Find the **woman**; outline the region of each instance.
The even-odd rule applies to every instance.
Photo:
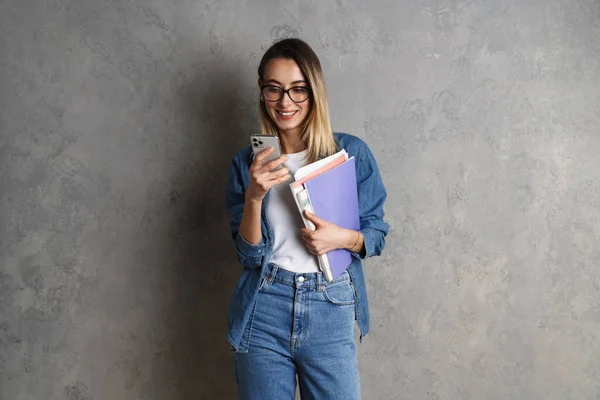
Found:
[[[227,208],[232,218],[231,229],[239,261],[244,267],[230,306],[228,339],[235,354],[236,378],[241,399],[294,399],[297,377],[302,399],[360,399],[360,391],[354,332],[354,320],[358,322],[362,339],[369,329],[368,305],[361,260],[381,253],[389,227],[383,220],[383,206],[386,194],[375,160],[365,143],[358,138],[347,134],[333,134],[330,125],[326,90],[319,60],[310,47],[300,39],[285,39],[273,45],[264,55],[258,69],[259,103],[262,134],[279,135],[284,155],[271,163],[263,163],[264,158],[273,151],[268,149],[254,157],[250,146],[239,151],[232,160],[227,190]],[[361,231],[344,229],[310,214],[305,215],[317,226],[314,231],[304,228],[288,185],[293,180],[292,175],[299,167],[334,153],[342,148],[356,159]],[[326,282],[319,270],[316,256],[338,248],[350,250],[353,260],[346,272],[332,282]],[[286,168],[272,171],[284,162]]]

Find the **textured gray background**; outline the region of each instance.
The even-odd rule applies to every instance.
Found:
[[[239,272],[224,210],[225,181],[230,158],[256,128],[256,69],[260,56],[274,39],[297,35],[312,44],[323,62],[335,130],[353,133],[367,140],[377,158],[388,190],[387,219],[392,227],[385,254],[365,265],[372,308],[372,332],[358,348],[364,399],[598,399],[600,395],[600,249],[600,4],[597,0],[449,1],[201,1],[1,0],[0,9],[0,400],[235,399],[232,364],[225,338],[227,305]]]

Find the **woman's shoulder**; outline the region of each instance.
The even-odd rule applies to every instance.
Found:
[[[365,142],[360,138],[351,134],[339,132],[335,132],[334,137],[341,146],[343,148],[356,146],[360,147],[367,146]]]
[[[242,148],[236,152],[232,159],[232,165],[238,165],[238,166],[251,163],[252,159],[253,152],[251,146],[247,146],[243,148]]]
[[[349,155],[358,158],[361,162],[365,155],[370,153],[370,150],[366,142],[362,139],[356,136],[346,133],[335,132],[334,135],[336,141],[340,149],[346,150]]]

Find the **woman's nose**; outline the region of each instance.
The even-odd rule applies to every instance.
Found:
[[[284,106],[290,105],[290,104],[294,102],[291,99],[289,92],[286,93],[285,92],[280,100],[281,105]]]

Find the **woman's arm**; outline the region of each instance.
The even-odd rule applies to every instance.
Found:
[[[236,247],[238,259],[244,267],[253,268],[260,266],[264,252],[264,242],[262,238],[261,223],[261,214],[262,202],[268,190],[273,186],[289,179],[288,169],[284,168],[273,172],[269,172],[286,161],[285,156],[264,165],[262,164],[262,160],[271,153],[273,149],[268,149],[256,156],[249,170],[250,176],[248,187],[244,188],[242,177],[241,167],[235,159],[232,162],[227,187],[226,203],[228,212],[231,216],[230,228]]]
[[[239,229],[239,232],[248,243],[253,244],[258,244],[262,238],[261,225],[261,216],[262,200],[256,201],[246,199],[243,210],[243,214]]]
[[[389,232],[389,225],[383,220],[384,214],[383,206],[387,197],[387,193],[380,175],[378,167],[375,158],[366,144],[362,143],[361,150],[358,156],[357,178],[360,222],[360,232],[363,238],[364,246],[358,251],[351,250],[353,256],[362,259],[380,255],[385,245],[385,238]]]

